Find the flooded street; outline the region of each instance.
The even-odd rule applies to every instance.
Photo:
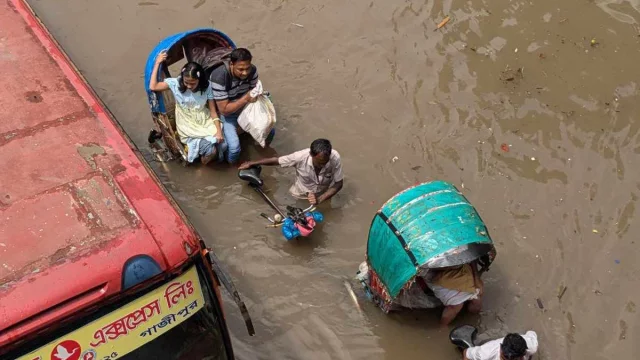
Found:
[[[269,212],[268,206],[227,167],[209,168],[152,162],[152,166],[199,231],[229,267],[254,319],[257,336],[250,338],[232,301],[226,304],[238,359],[460,359],[445,330],[438,329],[439,311],[408,312],[386,315],[365,300],[359,288],[361,311],[355,306],[343,282],[351,282],[365,253],[368,228],[375,211],[392,195],[417,182],[439,179],[454,183],[476,207],[490,230],[499,255],[485,279],[485,301],[482,316],[461,316],[454,324],[472,323],[488,336],[532,329],[539,334],[541,359],[628,359],[640,351],[640,264],[636,261],[640,256],[640,222],[635,221],[640,182],[640,118],[640,0],[438,1],[235,0],[145,1],[30,0],[31,5],[148,159],[147,134],[152,125],[142,79],[147,55],[163,37],[192,28],[215,26],[252,52],[263,83],[271,93],[278,112],[277,135],[272,147],[281,155],[301,149],[320,136],[330,139],[343,158],[346,185],[330,206],[322,207],[327,221],[309,240],[287,243],[278,231],[266,228],[260,212]],[[294,173],[280,169],[264,169],[266,188],[280,204],[292,203],[287,193]],[[243,154],[251,158],[267,155],[250,145]],[[448,15],[451,20],[439,30],[437,26]]]

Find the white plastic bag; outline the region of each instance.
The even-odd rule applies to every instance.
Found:
[[[238,124],[243,130],[251,135],[263,148],[266,147],[266,140],[276,123],[276,118],[275,109],[272,103],[266,95],[263,95],[263,89],[261,81],[259,79],[256,86],[250,93],[252,97],[258,97],[257,101],[247,104],[241,113],[238,118]]]

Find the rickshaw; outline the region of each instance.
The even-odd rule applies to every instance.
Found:
[[[425,280],[438,269],[467,264],[478,266],[480,274],[488,270],[496,255],[496,251],[486,226],[475,209],[453,184],[442,181],[434,181],[420,184],[409,188],[397,194],[385,203],[376,214],[371,224],[366,251],[366,261],[361,264],[356,278],[362,285],[368,298],[376,304],[386,313],[404,308],[419,309],[434,308],[443,306],[426,284]]]
[[[150,106],[155,129],[151,130],[148,137],[148,141],[157,159],[163,162],[178,159],[185,165],[187,164],[187,154],[180,140],[176,130],[175,115],[175,101],[171,92],[167,91],[157,93],[149,89],[149,84],[156,58],[161,51],[167,50],[167,59],[160,67],[158,74],[159,81],[172,76],[169,70],[170,66],[183,60],[196,62],[203,66],[208,77],[215,68],[222,65],[224,61],[236,47],[233,41],[223,32],[210,28],[201,28],[176,34],[164,39],[152,50],[148,57],[145,68],[145,88]]]

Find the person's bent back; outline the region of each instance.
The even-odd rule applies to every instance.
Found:
[[[529,331],[523,335],[515,333],[509,333],[506,337],[488,342],[480,346],[477,346],[464,350],[463,356],[463,360],[529,360],[533,354],[537,353],[538,345],[537,334],[533,331]]]

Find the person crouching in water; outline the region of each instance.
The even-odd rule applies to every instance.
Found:
[[[537,334],[533,331],[528,331],[522,335],[515,333],[511,333],[503,338],[486,342],[482,345],[469,348],[464,350],[463,355],[463,360],[530,360],[538,349],[538,343]]]
[[[149,86],[150,90],[160,92],[170,89],[175,99],[175,115],[177,131],[181,142],[187,147],[187,162],[192,163],[199,157],[202,163],[206,164],[217,157],[218,161],[223,161],[225,152],[227,148],[224,138],[221,122],[218,116],[213,98],[213,94],[204,70],[198,63],[192,62],[185,64],[177,78],[167,78],[162,81],[156,81],[160,64],[166,60],[167,54],[163,51],[157,56],[155,65],[152,72]]]
[[[431,270],[435,273],[427,281],[427,286],[433,291],[435,296],[444,304],[445,308],[441,316],[440,324],[445,327],[451,323],[466,304],[468,304],[468,311],[472,313],[480,313],[482,306],[482,298],[484,286],[477,269],[476,261],[470,264]]]

